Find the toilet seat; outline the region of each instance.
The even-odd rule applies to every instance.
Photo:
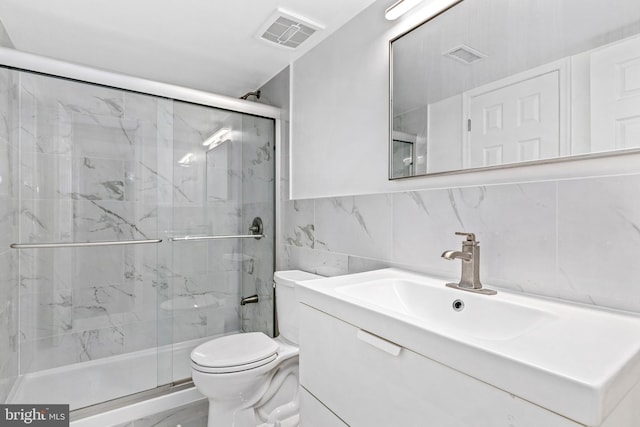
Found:
[[[243,371],[256,368],[272,362],[277,356],[278,344],[272,339],[260,332],[230,335],[211,340],[195,348],[191,354],[192,368],[204,373],[230,373]]]
[[[232,373],[244,371],[254,369],[269,363],[277,358],[277,354],[275,354],[265,359],[248,364],[239,365],[223,367],[208,367],[199,365],[192,361],[192,368],[203,373],[219,374],[228,373]]]

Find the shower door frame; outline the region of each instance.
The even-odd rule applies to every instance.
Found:
[[[275,166],[274,235],[274,261],[277,254],[276,248],[280,245],[281,235],[276,231],[280,229],[281,217],[278,207],[281,199],[281,161],[280,154],[282,139],[281,109],[276,107],[184,87],[116,73],[6,48],[0,46],[0,66],[17,71],[23,71],[105,87],[195,104],[274,120],[275,159]],[[72,421],[138,401],[164,394],[183,390],[189,380],[176,383],[161,386],[129,396],[125,396],[112,401],[100,403],[72,411]],[[274,299],[274,319],[275,317],[275,297]],[[275,333],[275,321],[273,327]]]

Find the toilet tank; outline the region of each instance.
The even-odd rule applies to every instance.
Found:
[[[289,270],[287,271],[278,271],[274,273],[274,280],[276,292],[276,312],[280,336],[293,343],[298,344],[298,332],[299,326],[297,300],[295,293],[295,282],[310,280],[321,278],[322,276],[298,270]]]

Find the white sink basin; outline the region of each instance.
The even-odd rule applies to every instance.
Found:
[[[296,290],[301,303],[311,306],[406,348],[580,423],[591,426],[599,425],[640,381],[640,317],[632,314],[532,296],[500,289],[497,295],[480,295],[446,287],[448,280],[395,269],[374,271],[302,282]],[[457,299],[465,306],[457,312],[454,308]]]
[[[400,279],[381,279],[368,282],[337,287],[336,292],[391,311],[420,319],[438,326],[443,330],[454,330],[458,333],[472,336],[482,339],[502,340],[516,337],[532,329],[542,322],[554,319],[554,315],[549,312],[529,307],[499,298],[489,298],[485,295],[471,294],[441,286],[431,286],[423,282]]]

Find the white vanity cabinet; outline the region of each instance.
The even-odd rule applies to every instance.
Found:
[[[582,425],[434,361],[311,307],[300,304],[300,378],[303,396],[301,411],[301,427],[341,427],[347,425],[352,427],[427,426],[478,427],[577,427]],[[602,426],[631,426],[640,424],[612,418]]]
[[[300,306],[300,379],[306,401],[301,408],[301,425],[315,427],[314,419],[325,416],[325,426],[376,427],[400,426],[462,427],[640,427],[640,316],[611,310],[604,310],[502,290],[494,295],[480,295],[449,288],[444,279],[390,268],[298,283],[296,293]]]

